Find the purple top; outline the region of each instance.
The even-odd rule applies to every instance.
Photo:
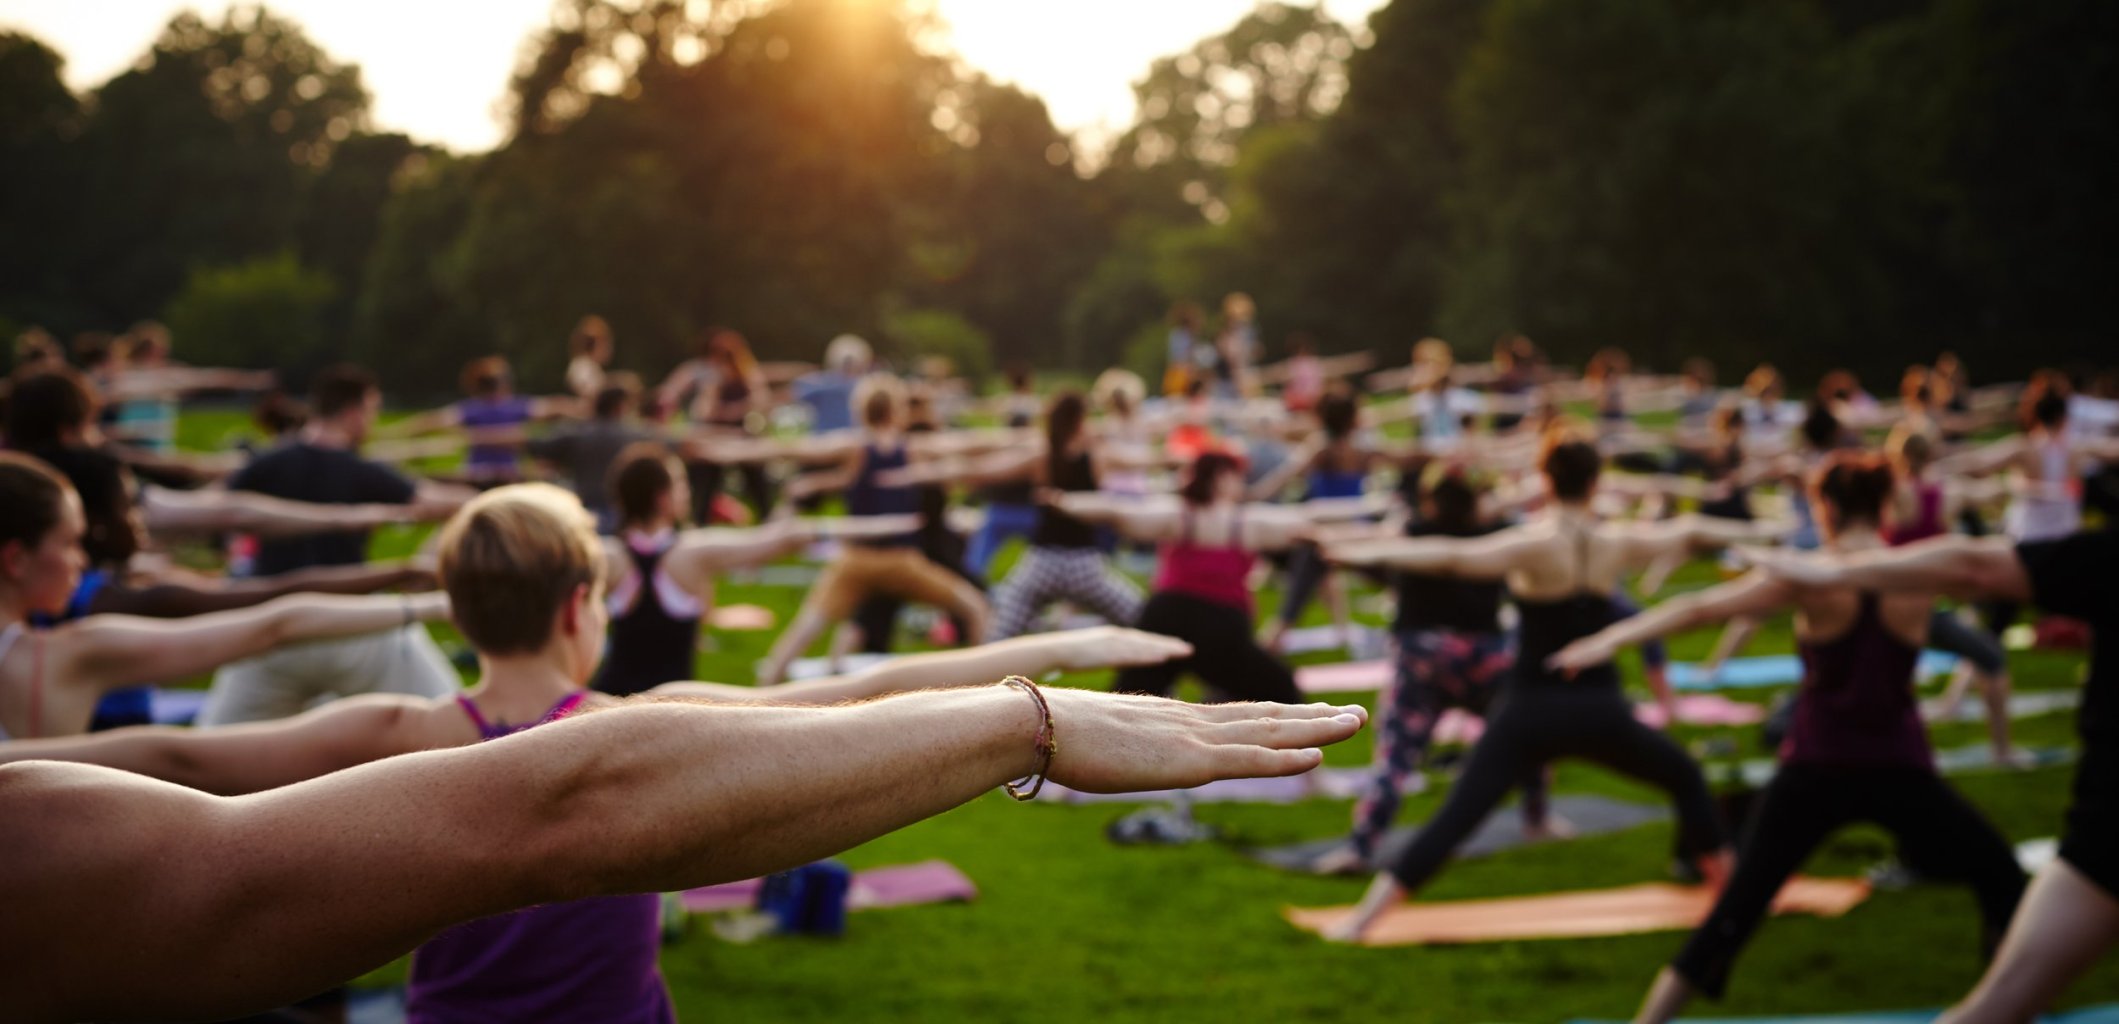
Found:
[[[458,925],[432,938],[415,952],[407,988],[407,1024],[460,1024],[464,1022],[595,1021],[616,1024],[674,1024],[675,1015],[659,969],[660,899],[655,893],[588,899],[536,907]],[[458,701],[485,739],[494,739],[566,717],[588,696],[577,692],[562,699],[535,722],[521,726],[489,722],[467,698]]]
[[[1780,752],[1784,762],[1874,767],[1895,766],[1933,770],[1933,757],[1914,694],[1912,678],[1921,651],[1890,633],[1882,621],[1876,594],[1863,592],[1857,622],[1843,635],[1830,641],[1798,644],[1804,672],[1791,727]]]
[[[470,428],[520,426],[532,418],[533,400],[523,396],[509,396],[502,398],[473,398],[459,402],[456,408],[461,425]],[[475,474],[513,473],[518,469],[517,450],[514,446],[473,444],[467,449],[465,466]]]

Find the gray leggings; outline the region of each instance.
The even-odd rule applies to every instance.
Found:
[[[1953,612],[1938,609],[1932,614],[1929,626],[1928,647],[1961,657],[1981,673],[1992,676],[2005,670],[2007,663],[2005,650],[1999,640],[1991,633],[1966,623]]]

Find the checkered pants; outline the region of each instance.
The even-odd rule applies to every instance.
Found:
[[[1109,564],[1105,556],[1095,548],[1058,548],[1031,545],[993,595],[995,614],[989,640],[1005,639],[1023,633],[1040,611],[1057,601],[1066,600],[1090,610],[1113,624],[1131,625],[1137,617],[1144,597],[1139,587]]]

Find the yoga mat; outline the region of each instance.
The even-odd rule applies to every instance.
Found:
[[[1613,800],[1599,796],[1570,794],[1552,798],[1549,812],[1572,828],[1576,837],[1588,837],[1621,832],[1669,817],[1666,807]],[[1456,851],[1457,858],[1480,857],[1534,843],[1523,831],[1519,805],[1513,803],[1494,812]],[[1311,861],[1346,844],[1344,834],[1306,842],[1247,850],[1247,855],[1259,862],[1280,869],[1308,873]],[[1416,839],[1418,827],[1404,827],[1391,830],[1378,846],[1378,863],[1395,859]]]
[[[1338,650],[1362,651],[1380,649],[1385,639],[1380,630],[1356,624],[1350,626],[1346,633],[1347,644],[1341,643],[1341,632],[1336,625],[1327,624],[1314,626],[1290,628],[1283,635],[1283,652],[1289,655]]]
[[[1674,662],[1669,665],[1669,680],[1675,688],[1683,690],[1704,690],[1760,687],[1793,684],[1801,678],[1800,658],[1794,654],[1730,658],[1716,675],[1709,677],[1703,674],[1698,663]],[[1952,655],[1931,650],[1923,652],[1916,673],[1922,678],[1950,673],[1958,660]]]
[[[1883,1011],[1768,1017],[1680,1018],[1678,1024],[1930,1024],[1940,1016],[1942,1009]],[[2119,1003],[2036,1017],[2037,1024],[2119,1024]],[[1621,1024],[1617,1022],[1577,1020],[1569,1024]]]
[[[2026,761],[2020,765],[2003,765],[1996,763],[1990,744],[1979,743],[1970,745],[1934,751],[1936,768],[1942,775],[1961,775],[1988,771],[2059,766],[2073,763],[2079,755],[2076,750],[2069,748],[2018,748],[2016,753]],[[1779,763],[1772,759],[1755,759],[1742,762],[1737,769],[1743,781],[1754,788],[1766,785],[1777,771]]]
[[[1380,659],[1298,667],[1295,671],[1297,684],[1306,694],[1317,694],[1379,691],[1390,685],[1394,676],[1391,661]]]
[[[2081,695],[2080,690],[2054,690],[2012,693],[2007,701],[2010,719],[2026,718],[2074,709],[2080,705]],[[1976,693],[1968,692],[1948,721],[1969,723],[1984,721],[1986,713],[1983,699]],[[1939,697],[1922,701],[1922,714],[1929,722],[1941,719]]]
[[[847,898],[850,910],[879,909],[947,902],[965,902],[977,898],[976,885],[955,866],[941,859],[856,872]],[[763,879],[753,879],[686,890],[682,895],[683,906],[691,912],[706,913],[752,908]]]
[[[1717,894],[1710,888],[1648,883],[1619,888],[1499,899],[1402,904],[1382,914],[1359,944],[1372,947],[1493,942],[1537,939],[1598,937],[1695,928],[1709,914]],[[1797,877],[1785,884],[1773,905],[1774,914],[1802,913],[1825,917],[1840,917],[1867,898],[1870,886],[1862,880]],[[1286,908],[1283,916],[1298,928],[1320,933],[1350,912],[1350,907]]]
[[[772,610],[759,605],[747,604],[718,606],[709,613],[709,623],[713,628],[726,631],[767,631],[773,629],[776,623],[776,617]]]
[[[1732,700],[1717,694],[1685,694],[1676,699],[1676,716],[1681,724],[1712,726],[1741,726],[1758,724],[1765,720],[1767,709],[1762,705]],[[1661,729],[1666,724],[1663,708],[1655,702],[1645,702],[1636,706],[1636,716],[1642,723]]]

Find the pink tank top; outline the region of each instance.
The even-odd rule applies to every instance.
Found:
[[[1182,594],[1231,607],[1250,613],[1254,605],[1247,581],[1256,560],[1256,554],[1240,546],[1242,522],[1240,511],[1232,521],[1230,534],[1240,543],[1223,546],[1209,546],[1196,543],[1193,538],[1193,509],[1188,505],[1182,512],[1180,539],[1163,547],[1155,583],[1156,590]]]

